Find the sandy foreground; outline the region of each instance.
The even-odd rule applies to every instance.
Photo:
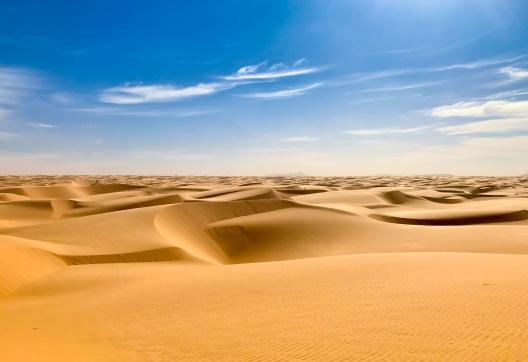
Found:
[[[460,177],[438,176],[396,177],[165,177],[109,176],[94,177],[0,176],[0,361],[190,361],[194,360],[257,361],[451,361],[528,361],[528,177]]]

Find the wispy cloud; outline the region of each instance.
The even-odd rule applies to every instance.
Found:
[[[232,84],[224,83],[201,83],[193,86],[177,88],[171,85],[127,85],[105,89],[101,94],[99,98],[102,102],[122,105],[158,102],[170,102],[193,97],[209,95],[234,87]]]
[[[358,83],[369,81],[377,80],[402,76],[410,74],[417,72],[417,69],[394,69],[392,70],[386,70],[367,72],[354,73],[333,81],[328,85],[335,86],[341,86]]]
[[[240,96],[249,98],[270,99],[275,99],[293,97],[302,95],[306,93],[310,90],[320,87],[323,83],[315,83],[302,87],[296,88],[292,88],[280,90],[267,92],[258,92],[245,94],[241,94]]]
[[[312,142],[317,141],[320,139],[319,138],[311,136],[293,136],[289,137],[286,137],[282,139],[282,141],[287,142],[299,143],[308,142]]]
[[[505,99],[517,98],[521,97],[528,96],[528,90],[522,89],[514,89],[516,90],[511,90],[497,93],[487,96],[483,99],[492,99],[490,100]]]
[[[397,54],[408,54],[429,55],[440,54],[449,52],[456,49],[468,46],[468,45],[476,42],[489,35],[492,32],[488,30],[470,37],[460,39],[454,42],[450,42],[450,43],[443,46],[438,44],[432,45],[423,45],[414,47],[406,48],[395,49],[381,52],[383,53],[399,55]]]
[[[268,62],[264,62],[254,65],[250,65],[242,67],[234,74],[223,77],[223,79],[231,81],[250,80],[266,80],[303,75],[308,74],[315,73],[323,70],[323,67],[311,67],[305,66],[306,59],[302,58],[293,63],[293,65],[289,66],[283,63],[277,63],[267,67]]]
[[[528,131],[528,118],[508,118],[504,119],[496,119],[466,123],[438,128],[438,131],[448,134],[453,135],[484,133],[494,133],[520,131]]]
[[[469,62],[451,64],[433,67],[420,67],[397,69],[391,69],[354,73],[329,83],[329,85],[336,86],[340,86],[362,82],[379,80],[383,79],[400,77],[413,74],[422,73],[435,73],[456,70],[475,70],[488,67],[510,64],[527,56],[528,55],[521,55],[517,56],[507,56],[491,58],[480,59]],[[412,49],[407,50],[412,51]]]
[[[42,123],[36,123],[30,122],[26,124],[33,127],[44,128],[57,128],[57,126],[52,124]]]
[[[434,81],[430,82],[426,82],[409,84],[394,85],[390,85],[376,88],[371,88],[359,91],[363,93],[376,92],[388,92],[403,91],[416,89],[423,88],[432,87],[444,83],[444,81]]]
[[[430,115],[441,118],[454,117],[528,117],[528,101],[511,101],[501,100],[499,101],[475,102],[460,102],[450,105],[442,106],[434,108],[430,111]]]
[[[126,107],[126,108],[115,106],[111,106],[109,107],[94,107],[70,109],[71,111],[84,112],[104,115],[115,116],[140,117],[173,118],[180,118],[198,116],[219,112],[219,109],[156,109],[148,108]]]
[[[528,78],[528,69],[518,68],[519,67],[514,67],[508,66],[510,67],[504,67],[499,70],[500,73],[505,75],[514,81],[523,79]]]
[[[0,105],[16,105],[24,97],[39,87],[40,83],[39,77],[31,70],[21,68],[5,67],[0,67]]]
[[[344,131],[345,133],[358,136],[378,136],[392,134],[403,134],[416,133],[424,131],[430,129],[434,127],[434,125],[430,125],[426,126],[407,128],[386,128],[372,129],[368,129],[348,130]]]
[[[505,57],[501,57],[482,59],[464,63],[453,64],[445,66],[441,66],[433,68],[430,70],[439,71],[445,71],[461,69],[464,70],[470,70],[499,65],[511,63],[516,61],[525,57],[525,55],[519,55],[521,56]]]
[[[441,127],[436,130],[451,135],[457,135],[483,133],[495,133],[521,131],[528,131],[528,101],[493,100],[484,102],[460,102],[450,105],[433,108],[430,112],[430,115],[441,118],[460,117],[473,118],[478,118],[495,117],[491,119]]]

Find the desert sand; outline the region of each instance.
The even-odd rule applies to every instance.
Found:
[[[0,361],[290,361],[522,361],[528,359],[528,177],[381,176],[373,177],[277,177],[7,176],[0,178]]]

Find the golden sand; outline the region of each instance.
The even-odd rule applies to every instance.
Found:
[[[460,177],[438,176],[394,177],[160,177],[118,176],[92,177],[0,176],[0,361],[300,361],[429,361],[522,361],[528,358],[528,177]]]

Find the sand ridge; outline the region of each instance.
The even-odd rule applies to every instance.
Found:
[[[365,177],[277,177],[33,176],[0,176],[0,328],[0,360],[11,361],[78,361],[119,360],[127,361],[222,360],[520,360],[528,355],[528,336],[522,326],[528,325],[528,242],[528,178],[524,177],[379,176]]]

